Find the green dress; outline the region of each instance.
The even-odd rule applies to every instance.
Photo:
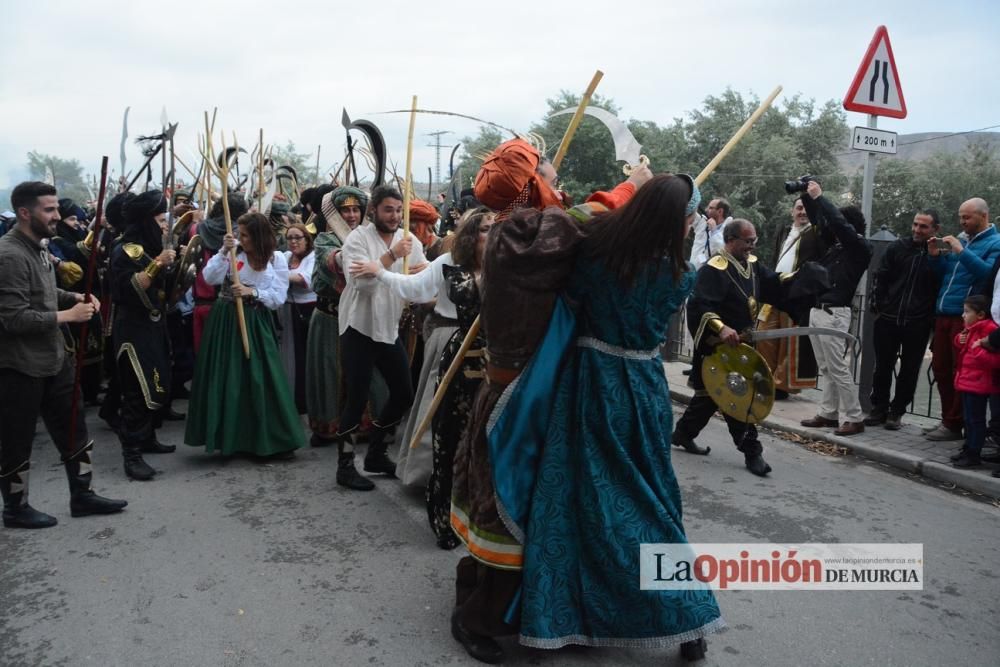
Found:
[[[225,455],[240,453],[267,456],[297,449],[305,444],[305,437],[286,374],[281,363],[272,311],[284,302],[288,285],[287,263],[281,253],[275,253],[263,271],[253,271],[242,252],[236,258],[241,283],[258,289],[258,299],[244,299],[244,313],[250,352],[249,360],[244,354],[235,303],[229,295],[228,260],[221,251],[207,262],[203,274],[208,284],[223,284],[223,289],[209,315],[196,361],[184,441],[190,446],[205,447],[207,452],[221,451]]]

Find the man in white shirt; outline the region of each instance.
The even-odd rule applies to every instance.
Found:
[[[724,248],[723,229],[732,219],[732,212],[730,203],[723,198],[715,198],[710,201],[706,209],[705,216],[697,216],[692,226],[695,235],[689,260],[696,271],[699,268],[713,256],[718,254]]]
[[[371,481],[358,473],[354,466],[353,441],[367,403],[373,370],[377,367],[389,387],[389,398],[380,415],[374,421],[364,465],[364,471],[395,476],[396,465],[386,454],[387,438],[413,402],[413,391],[407,354],[398,335],[399,322],[405,303],[392,293],[389,286],[370,277],[356,277],[346,274],[346,285],[339,302],[339,326],[342,372],[346,387],[346,400],[340,419],[337,437],[340,449],[337,484],[357,490],[371,490],[374,486]],[[342,266],[349,267],[354,262],[379,261],[388,271],[403,273],[404,258],[408,257],[410,272],[422,269],[426,262],[421,243],[412,236],[404,233],[401,226],[403,207],[402,195],[391,186],[379,186],[372,192],[370,204],[374,220],[354,229],[346,238],[341,255]]]

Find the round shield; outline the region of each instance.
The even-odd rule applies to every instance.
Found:
[[[772,372],[763,357],[751,347],[745,344],[734,347],[724,344],[718,346],[714,352],[703,360],[702,377],[706,391],[724,414],[746,423],[760,423],[770,412],[774,404],[775,388]]]
[[[179,263],[169,303],[174,304],[183,298],[188,289],[193,285],[198,272],[203,267],[204,261],[203,243],[201,237],[196,234],[189,241]]]

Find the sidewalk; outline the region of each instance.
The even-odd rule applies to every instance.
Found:
[[[762,426],[779,431],[792,433],[812,440],[826,442],[848,448],[852,453],[940,482],[953,484],[960,488],[1000,499],[1000,479],[990,475],[999,465],[987,463],[976,469],[956,469],[951,466],[948,458],[962,442],[931,442],[922,437],[920,427],[934,424],[935,420],[909,415],[904,416],[902,430],[890,431],[879,426],[866,428],[864,433],[848,437],[833,436],[833,428],[808,428],[800,425],[800,421],[816,415],[816,401],[820,393],[818,390],[807,390],[784,401],[778,401]],[[664,366],[673,399],[686,405],[691,399],[694,390],[687,386],[687,377],[681,372],[691,367],[685,362],[665,362]]]

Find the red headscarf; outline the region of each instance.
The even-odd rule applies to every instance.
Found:
[[[497,220],[502,220],[517,206],[530,206],[540,210],[553,205],[557,206],[562,205],[560,199],[550,186],[539,177],[536,170],[540,162],[540,155],[536,149],[523,139],[515,138],[504,143],[497,147],[484,162],[476,177],[474,191],[476,198],[486,206],[498,212]]]
[[[439,218],[439,212],[432,204],[418,199],[413,199],[410,203],[410,231],[421,243],[426,249],[436,241],[436,237],[434,233],[434,226]]]

